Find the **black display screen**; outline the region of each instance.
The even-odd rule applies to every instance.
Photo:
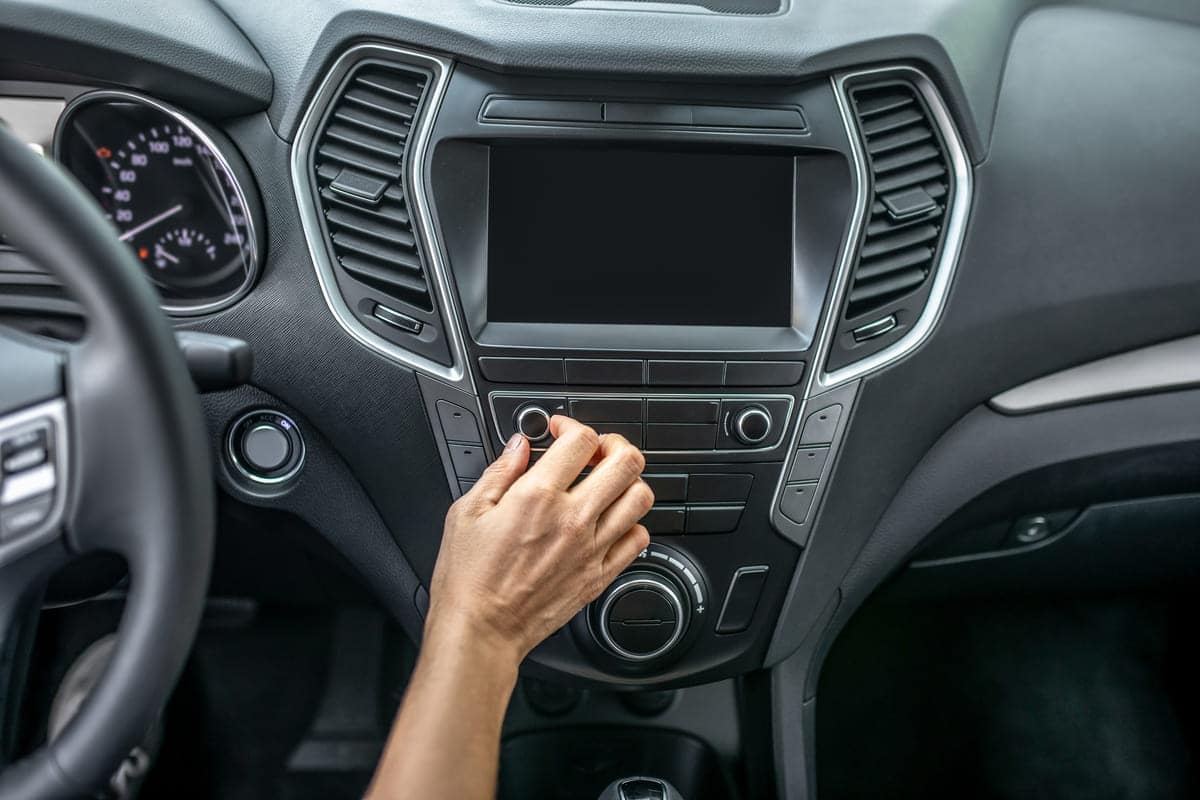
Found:
[[[793,157],[782,155],[668,151],[647,149],[496,146],[491,152],[487,297],[487,319],[496,322],[741,326],[785,327],[791,325],[793,180]]]

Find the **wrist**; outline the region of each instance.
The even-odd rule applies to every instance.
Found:
[[[443,655],[455,654],[476,663],[486,664],[501,674],[511,673],[514,684],[519,666],[526,654],[514,639],[482,621],[479,616],[465,611],[445,608],[434,604],[430,609],[424,628],[422,650]]]

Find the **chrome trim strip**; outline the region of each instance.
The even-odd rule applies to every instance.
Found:
[[[349,49],[340,56],[321,82],[302,119],[292,150],[291,171],[304,234],[325,302],[341,327],[362,345],[391,360],[475,394],[471,372],[466,367],[467,353],[435,223],[431,216],[427,185],[424,177],[433,123],[440,109],[452,64],[451,60],[438,56],[383,44],[360,44]],[[405,180],[414,214],[414,226],[423,246],[431,292],[435,296],[451,356],[451,366],[444,365],[398,346],[377,335],[360,322],[346,304],[337,286],[334,270],[320,226],[320,214],[311,191],[307,165],[319,121],[344,78],[356,64],[371,57],[385,63],[409,64],[430,70],[433,76],[419,116],[413,123],[409,148],[405,160]]]
[[[1183,389],[1200,385],[1200,335],[1195,335],[1118,354],[1044,376],[1004,391],[991,399],[990,404],[996,411],[1015,415],[1031,413],[1097,401]]]
[[[751,401],[774,400],[787,400],[788,407],[779,433],[771,443],[757,447],[746,447],[735,449],[691,450],[655,450],[640,448],[643,453],[658,455],[696,455],[705,454],[718,455],[756,453],[771,451],[782,445],[792,422],[792,411],[796,404],[794,396],[782,394],[674,393],[663,393],[577,392],[571,393],[510,390],[494,390],[488,394],[488,405],[497,437],[500,442],[505,441],[494,403],[496,397],[515,397],[533,400],[544,398],[560,398],[566,401],[577,398],[626,399],[689,399]],[[530,447],[535,452],[545,451],[546,447]],[[641,423],[629,424],[647,424],[644,419]]]
[[[811,396],[883,368],[907,354],[924,342],[939,321],[949,293],[964,237],[973,195],[973,172],[963,144],[949,112],[935,86],[922,71],[909,66],[896,66],[837,74],[831,81],[846,130],[854,162],[857,187],[855,213],[837,272],[834,291],[812,363],[816,366],[808,392]],[[897,76],[909,80],[922,95],[945,143],[954,181],[952,205],[948,212],[940,257],[933,270],[933,282],[923,311],[911,328],[898,340],[882,350],[830,373],[824,371],[833,337],[837,329],[852,270],[860,246],[859,237],[869,214],[867,189],[870,184],[867,160],[864,154],[857,122],[850,108],[846,85],[850,81],[873,76]]]
[[[95,102],[118,101],[139,103],[165,114],[186,127],[207,147],[219,164],[229,175],[246,219],[246,228],[250,246],[249,250],[250,268],[244,281],[237,290],[225,296],[203,304],[180,306],[160,303],[161,308],[172,316],[190,317],[208,314],[230,307],[246,295],[256,284],[261,268],[260,240],[254,210],[258,205],[251,205],[239,176],[239,170],[235,170],[222,149],[205,130],[205,124],[173,106],[138,93],[122,90],[96,90],[79,95],[66,106],[59,117],[54,136],[53,153],[54,161],[64,168],[61,150],[61,139],[65,122],[77,109]]]

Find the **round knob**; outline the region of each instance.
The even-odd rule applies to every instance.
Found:
[[[749,406],[738,411],[734,417],[732,427],[735,438],[743,444],[750,445],[761,443],[768,437],[772,424],[772,417],[766,409],[760,406]]]
[[[515,419],[516,430],[523,435],[531,442],[538,442],[548,437],[550,432],[550,413],[541,407],[536,405],[528,405],[521,408],[517,413]]]
[[[688,611],[678,589],[667,579],[648,570],[623,574],[608,590],[601,603],[599,615],[599,636],[603,645],[616,655],[630,661],[645,661],[663,655],[678,643],[686,628]]]

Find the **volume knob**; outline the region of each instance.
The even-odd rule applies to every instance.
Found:
[[[687,602],[673,582],[653,572],[637,571],[621,575],[601,600],[598,618],[600,640],[609,651],[627,661],[645,661],[664,655],[678,643],[686,628],[689,611]]]
[[[755,405],[741,409],[735,414],[732,424],[732,432],[735,438],[743,444],[748,445],[758,444],[766,440],[770,433],[773,421],[769,412],[763,407]]]
[[[518,411],[515,417],[515,429],[531,442],[538,442],[548,437],[550,433],[550,413],[538,405],[531,404],[523,407]]]

